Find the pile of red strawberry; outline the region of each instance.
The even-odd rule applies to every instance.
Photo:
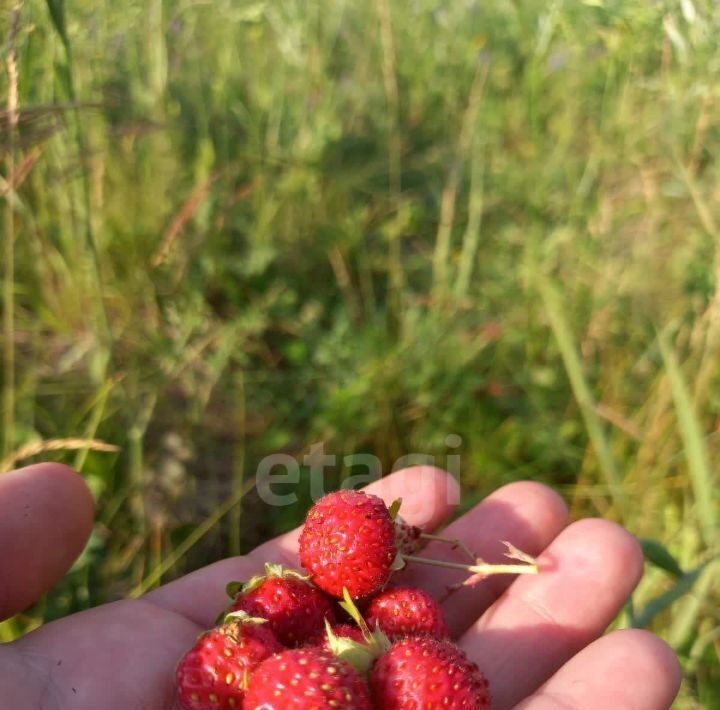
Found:
[[[451,640],[439,603],[422,590],[406,587],[386,587],[392,574],[408,561],[423,561],[414,556],[424,535],[398,518],[395,504],[389,510],[380,498],[360,492],[342,491],[325,496],[310,510],[300,537],[300,561],[308,575],[268,563],[265,574],[244,584],[232,583],[227,588],[233,602],[219,625],[203,634],[178,664],[176,676],[180,705],[187,710],[230,709],[260,710],[354,708],[365,709],[490,708],[489,685],[477,668]],[[474,565],[449,565],[469,569],[475,577],[495,571],[478,559]],[[532,560],[511,548],[511,555],[532,567]],[[516,565],[500,565],[498,571],[524,571]]]

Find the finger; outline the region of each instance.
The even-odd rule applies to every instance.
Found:
[[[441,535],[461,540],[479,556],[488,561],[500,561],[505,548],[500,541],[508,540],[528,554],[538,555],[568,523],[567,507],[559,495],[544,485],[526,481],[509,484],[497,490],[474,508],[445,529]],[[443,602],[443,609],[453,636],[459,636],[484,612],[507,587],[514,578],[504,575],[486,579],[481,585],[459,589]],[[468,575],[462,572],[413,564],[402,575],[402,582],[423,588],[437,598],[447,597],[447,587],[463,581]],[[424,557],[467,562],[458,550],[450,551],[447,544],[432,543],[419,554]]]
[[[92,529],[94,514],[94,504],[90,493],[82,478],[70,468],[59,464],[43,463],[2,474],[0,480],[0,618],[6,618],[24,609],[37,600],[65,574],[82,550]]]
[[[44,625],[5,648],[13,649],[25,667],[25,678],[16,673],[22,669],[0,667],[0,692],[10,670],[16,672],[6,684],[24,688],[26,699],[22,704],[5,703],[5,697],[1,695],[0,707],[16,709],[65,710],[168,710],[175,693],[174,668],[185,652],[193,646],[202,629],[190,621],[141,600],[134,600],[102,605]]]
[[[248,557],[223,560],[197,571],[148,594],[147,598],[154,603],[182,614],[202,625],[210,625],[216,616],[229,602],[223,591],[229,581],[248,578],[262,569],[265,562],[278,562],[294,567],[298,566],[297,549],[300,527],[256,548]],[[447,473],[431,466],[419,466],[400,470],[369,485],[365,490],[380,496],[389,504],[397,498],[402,498],[402,515],[408,522],[432,531],[445,520],[459,501],[459,491],[456,481]]]
[[[561,708],[568,710],[593,710],[642,708],[646,710],[667,710],[678,692],[681,680],[681,670],[675,654],[665,643],[651,633],[638,630],[616,631],[594,642],[570,660],[533,695],[518,705],[516,710],[554,710]]]
[[[534,691],[579,650],[599,636],[616,615],[640,579],[643,561],[641,550],[635,538],[618,525],[602,520],[589,519],[574,523],[561,533],[539,558],[541,572],[537,576],[518,577],[505,593],[461,639],[460,644],[480,666],[493,688],[496,708],[509,708]]]

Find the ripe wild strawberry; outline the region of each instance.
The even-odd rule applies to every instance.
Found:
[[[376,593],[385,586],[393,570],[402,569],[407,563],[424,564],[468,572],[470,577],[457,586],[474,584],[492,574],[536,574],[540,570],[536,561],[506,541],[507,555],[514,563],[489,564],[476,557],[462,541],[427,533],[401,520],[397,523],[397,514],[402,500],[397,500],[388,509],[379,497],[359,491],[343,490],[323,496],[309,511],[299,541],[301,565],[310,573],[312,581],[321,589],[331,595],[339,598],[343,597],[343,587],[347,588],[352,599],[362,599]],[[414,552],[427,540],[443,542],[461,550],[470,560],[470,564],[415,556]]]
[[[364,615],[368,625],[372,629],[379,625],[380,629],[391,639],[424,634],[441,640],[449,636],[449,631],[440,605],[428,594],[421,590],[408,587],[398,587],[384,590],[372,599]]]
[[[229,710],[242,708],[248,673],[258,664],[272,654],[280,652],[283,648],[271,630],[263,625],[262,620],[252,619],[244,615],[229,615],[230,620],[200,636],[193,647],[188,651],[177,666],[176,679],[179,699],[183,710]]]
[[[399,640],[377,660],[370,673],[370,686],[376,707],[382,710],[407,710],[419,708],[442,708],[446,710],[482,710],[490,708],[491,700],[487,682],[475,664],[469,661],[462,651],[448,641],[441,641],[427,637],[416,637]]]
[[[332,600],[310,583],[307,578],[295,571],[285,569],[279,565],[265,564],[266,575],[254,577],[246,584],[231,583],[228,587],[228,593],[236,599],[230,609],[243,611],[251,616],[266,619],[270,628],[284,646],[293,647],[306,643],[309,638],[316,637],[324,632],[325,618],[333,624],[336,619]]]
[[[244,706],[245,710],[284,710],[291,708],[298,710],[328,710],[336,708],[352,708],[356,710],[371,710],[372,706],[367,687],[359,674],[347,663],[337,658],[327,651],[316,647],[288,650],[268,658],[255,669],[250,678]]]
[[[299,541],[301,565],[311,574],[311,579],[320,589],[338,598],[343,597],[343,587],[347,588],[351,597],[355,599],[373,594],[383,587],[390,577],[397,554],[394,523],[385,504],[379,497],[358,491],[342,490],[328,495],[319,500],[308,513]]]

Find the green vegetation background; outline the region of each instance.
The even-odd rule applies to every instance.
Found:
[[[236,553],[298,522],[308,502],[305,471],[298,506],[268,510],[248,490],[261,457],[280,451],[300,459],[317,441],[342,458],[327,486],[363,470],[357,454],[375,453],[387,469],[406,452],[429,454],[442,466],[448,454],[460,455],[464,508],[505,482],[527,477],[561,489],[576,515],[600,515],[619,520],[646,541],[649,570],[619,625],[650,626],[679,651],[687,674],[678,708],[711,707],[720,695],[717,478],[720,329],[720,44],[720,7],[709,0],[547,2],[391,0],[166,1],[24,0],[13,39],[10,12],[0,12],[3,62],[18,50],[19,126],[14,131],[12,106],[0,115],[3,168],[3,467],[53,457],[80,468],[98,500],[97,528],[86,552],[59,589],[34,609],[0,626],[4,641],[54,617],[140,591],[220,556]],[[2,71],[1,100],[12,105],[13,72]]]

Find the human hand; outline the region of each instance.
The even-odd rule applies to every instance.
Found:
[[[601,636],[637,583],[642,573],[642,555],[636,540],[616,524],[594,519],[569,524],[564,502],[546,486],[523,481],[502,487],[446,528],[444,535],[461,539],[485,559],[497,558],[503,539],[538,557],[542,574],[511,579],[493,576],[472,587],[454,592],[443,604],[452,634],[489,680],[495,710],[507,709],[660,710],[669,707],[679,687],[680,671],[675,655],[658,637],[644,631],[624,630]],[[0,646],[0,705],[17,710],[175,708],[174,668],[181,657],[226,605],[225,583],[261,572],[265,562],[277,562],[297,568],[297,530],[263,544],[245,557],[222,560],[134,600],[111,603],[48,624],[13,643]],[[42,463],[0,476],[0,618],[7,618],[37,600],[67,570],[84,545],[93,521],[92,500],[81,478],[65,466]],[[430,467],[415,467],[397,472],[368,487],[389,502],[401,496],[403,518],[429,531],[437,529],[459,502],[459,490],[450,475]],[[439,597],[459,579],[455,571],[423,568],[401,571],[402,582],[419,586]],[[439,558],[449,553],[430,544],[428,554]]]

